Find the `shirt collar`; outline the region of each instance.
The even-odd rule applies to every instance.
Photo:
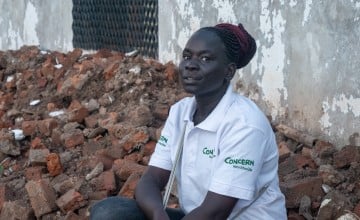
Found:
[[[229,107],[233,102],[233,89],[231,85],[229,85],[224,95],[220,101],[217,105],[204,121],[195,126],[201,129],[210,131],[215,132],[218,128]],[[185,114],[184,121],[192,122],[192,118],[195,111],[196,106],[196,102],[195,97],[191,97],[191,103]]]

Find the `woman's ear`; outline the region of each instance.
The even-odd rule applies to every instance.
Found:
[[[226,76],[225,75],[226,80],[230,82],[233,77],[235,73],[237,68],[236,69],[236,64],[232,62],[230,63],[229,63],[227,67],[227,71]]]

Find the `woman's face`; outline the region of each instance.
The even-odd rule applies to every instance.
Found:
[[[212,95],[217,93],[223,91],[223,88],[228,86],[228,80],[225,79],[229,74],[230,69],[228,60],[225,53],[225,47],[222,41],[215,33],[204,30],[200,30],[193,35],[188,41],[183,51],[182,58],[183,58],[179,65],[181,80],[183,87],[185,91],[199,97],[201,96]]]

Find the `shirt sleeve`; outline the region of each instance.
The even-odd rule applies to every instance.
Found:
[[[264,162],[264,152],[266,151],[267,139],[261,131],[253,127],[233,125],[226,128],[224,130],[221,137],[216,165],[216,169],[209,187],[210,191],[220,194],[246,200],[250,200],[254,198],[256,190],[256,184]]]

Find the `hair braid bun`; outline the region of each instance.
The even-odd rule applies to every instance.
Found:
[[[214,26],[214,28],[221,32],[222,32],[220,37],[223,41],[227,50],[228,50],[231,55],[231,59],[236,62],[237,68],[241,68],[247,65],[253,57],[256,51],[256,43],[254,39],[245,29],[242,24],[236,25],[231,24],[227,23],[222,23]]]

